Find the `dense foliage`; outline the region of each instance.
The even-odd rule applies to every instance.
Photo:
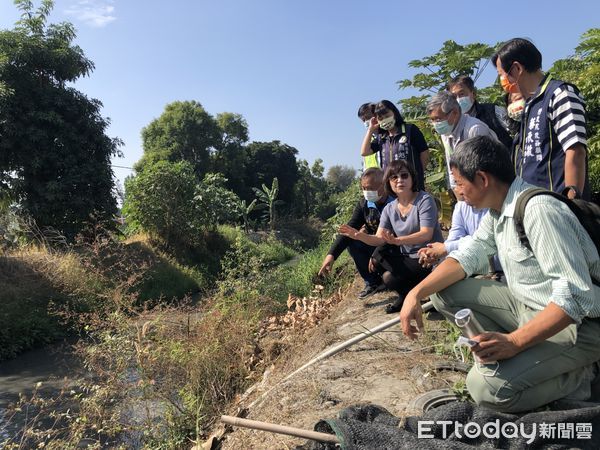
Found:
[[[439,137],[433,130],[425,114],[425,105],[430,95],[444,88],[452,78],[461,75],[470,75],[476,82],[484,69],[489,66],[490,58],[499,44],[491,45],[480,43],[462,45],[450,40],[443,43],[442,48],[435,54],[408,63],[409,67],[422,70],[409,79],[399,80],[399,89],[416,88],[423,94],[399,100],[400,107],[408,120],[415,122],[424,133],[427,141],[433,150],[434,163],[430,168],[430,179],[435,191],[435,184],[439,184],[444,180],[438,175],[444,171],[442,147]],[[590,179],[593,192],[600,192],[600,87],[597,82],[600,77],[600,29],[594,28],[584,33],[572,56],[556,61],[549,70],[555,77],[571,83],[578,87],[586,103]],[[501,104],[503,92],[497,80],[490,86],[479,88],[477,92],[478,100]]]
[[[90,219],[108,219],[117,211],[113,190],[113,176],[109,159],[118,153],[121,141],[105,135],[109,122],[100,115],[101,103],[88,97],[67,84],[91,73],[94,65],[74,43],[75,31],[71,23],[47,24],[47,18],[52,8],[52,1],[45,0],[36,12],[31,1],[17,0],[16,4],[23,14],[13,30],[0,31],[0,186],[13,202],[17,202],[23,211],[33,217],[40,227],[52,226],[72,238]]]
[[[136,231],[145,231],[156,237],[164,240],[168,246],[176,240],[191,238],[195,230],[195,219],[194,197],[196,186],[196,179],[194,175],[192,166],[187,162],[183,161],[172,163],[165,161],[159,161],[147,167],[136,177],[127,179],[125,183],[127,195],[123,210],[132,229]]]

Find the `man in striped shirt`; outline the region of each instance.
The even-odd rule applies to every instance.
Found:
[[[542,73],[542,54],[529,40],[517,38],[506,42],[492,58],[499,74],[502,87],[509,93],[521,93],[527,102],[521,118],[521,127],[513,151],[513,163],[517,174],[530,183],[559,193],[565,191],[570,198],[580,195],[588,200],[590,195],[588,177],[586,122],[584,103],[576,87],[562,81],[553,79],[550,75]]]
[[[421,300],[430,296],[436,309],[453,322],[455,312],[469,307],[486,332],[471,338],[478,343],[472,349],[481,363],[476,363],[467,376],[467,388],[476,403],[504,412],[520,412],[530,410],[562,398],[587,400],[591,397],[592,382],[597,375],[600,357],[600,288],[592,280],[600,280],[600,257],[593,241],[566,204],[550,196],[537,196],[527,203],[524,216],[524,225],[532,250],[521,245],[513,219],[517,199],[525,191],[533,186],[515,176],[509,156],[501,151],[502,145],[486,136],[471,138],[460,144],[452,155],[450,165],[459,191],[467,203],[476,208],[490,208],[472,239],[451,254],[424,280],[406,295],[400,317],[404,334],[413,338],[417,330],[412,321],[422,330]],[[504,271],[507,283],[468,278],[496,252]]]

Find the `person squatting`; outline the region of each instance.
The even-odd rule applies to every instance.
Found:
[[[600,258],[594,241],[565,202],[550,195],[538,195],[525,202],[522,224],[529,243],[525,246],[516,226],[518,198],[536,185],[569,198],[590,198],[585,105],[577,87],[542,72],[542,54],[529,40],[517,38],[504,43],[491,60],[498,73],[506,107],[478,102],[473,80],[466,75],[449,80],[446,89],[430,97],[426,110],[433,129],[440,135],[446,160],[446,174],[449,192],[456,200],[449,237],[444,241],[438,221],[436,202],[425,189],[425,172],[429,159],[429,148],[419,127],[406,122],[394,104],[386,100],[361,105],[357,114],[367,129],[361,147],[364,169],[360,182],[364,198],[358,200],[351,220],[339,228],[339,236],[325,257],[319,275],[327,275],[343,250],[347,247],[366,286],[357,296],[362,300],[385,289],[397,292],[397,299],[386,307],[387,313],[399,312],[403,334],[415,339],[423,329],[421,302],[429,297],[437,311],[454,324],[456,312],[468,307],[485,331],[471,338],[476,362],[467,376],[467,389],[476,403],[502,412],[520,412],[537,408],[558,399],[589,400],[600,379]]]

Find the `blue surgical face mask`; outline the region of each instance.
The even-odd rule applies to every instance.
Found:
[[[439,121],[433,122],[433,124],[435,131],[441,135],[447,135],[451,133],[453,129],[453,125],[450,125],[447,120],[442,120],[444,121]]]
[[[461,110],[463,114],[467,113],[472,107],[474,102],[473,101],[470,96],[467,96],[463,97],[459,97],[457,98],[457,102],[459,103]]]
[[[377,202],[380,198],[378,191],[363,190],[363,195],[366,201],[375,202]]]

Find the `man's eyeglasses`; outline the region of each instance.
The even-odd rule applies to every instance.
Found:
[[[394,174],[390,176],[390,181],[394,181],[400,178],[400,179],[405,180],[409,178],[410,174],[407,172],[402,172],[398,174]]]

